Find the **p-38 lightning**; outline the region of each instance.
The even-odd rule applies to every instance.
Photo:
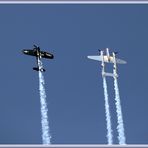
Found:
[[[112,63],[116,62],[118,64],[126,64],[127,62],[121,59],[115,58],[116,61],[114,61],[114,57],[110,55],[109,50],[109,48],[106,48],[106,55],[104,55],[104,51],[103,50],[99,50],[99,55],[86,56],[90,59],[95,60],[108,63]],[[115,54],[117,54],[117,52],[112,52]]]
[[[23,49],[22,52],[27,55],[34,56],[36,57],[37,65],[37,67],[33,67],[33,70],[44,72],[45,70],[41,65],[40,67],[40,62],[41,58],[52,59],[54,58],[53,54],[43,51],[41,51],[39,46],[33,45],[33,49]]]
[[[112,55],[110,55],[109,50],[109,48],[106,48],[106,54],[104,54],[104,50],[99,50],[99,55],[87,56],[88,58],[94,60],[99,61],[101,62],[102,70],[102,74],[103,78],[105,76],[118,77],[117,72],[117,65],[115,64],[126,64],[127,62],[121,59],[116,58],[116,56],[117,52],[112,52]],[[112,63],[113,65],[113,73],[109,73],[105,72],[105,63]]]

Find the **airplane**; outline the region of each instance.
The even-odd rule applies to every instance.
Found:
[[[109,48],[106,48],[106,55],[103,55],[103,51],[99,49],[99,55],[97,55],[87,56],[87,58],[94,60],[95,60],[108,63],[114,63],[114,57],[110,55],[109,50]],[[115,58],[116,59],[116,63],[119,64],[126,64],[127,62],[121,59]],[[112,52],[115,54],[117,54],[117,52]]]
[[[23,49],[22,52],[27,55],[34,56],[36,57],[37,65],[37,67],[33,67],[33,70],[44,72],[45,72],[45,70],[41,65],[40,67],[40,62],[38,62],[42,59],[41,58],[53,59],[54,58],[53,54],[47,52],[41,51],[39,46],[33,45],[34,48],[32,49]]]

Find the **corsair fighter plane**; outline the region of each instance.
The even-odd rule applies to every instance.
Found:
[[[42,67],[41,68],[39,61],[42,59],[40,58],[53,59],[54,58],[53,54],[43,51],[40,50],[40,47],[39,47],[35,45],[34,44],[34,48],[32,49],[23,49],[23,53],[27,55],[34,56],[36,57],[37,65],[37,67],[33,67],[33,70],[40,71],[42,72],[46,70]]]

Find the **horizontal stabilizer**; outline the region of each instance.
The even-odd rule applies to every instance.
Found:
[[[117,77],[119,76],[112,73],[102,72],[102,76],[106,76],[113,77]]]
[[[39,67],[33,67],[33,70],[44,72],[45,72],[45,69],[43,68],[39,69]]]

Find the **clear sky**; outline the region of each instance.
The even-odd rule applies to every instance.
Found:
[[[108,5],[98,4],[76,4],[74,5],[66,4],[24,5],[9,5],[0,4],[0,64],[1,68],[0,79],[0,144],[41,144],[40,104],[38,86],[38,73],[32,70],[36,63],[35,58],[30,56],[23,55],[21,50],[26,48],[31,49],[34,44],[40,45],[41,49],[50,52],[54,54],[55,60],[43,60],[44,66],[46,70],[45,75],[46,88],[48,107],[48,114],[53,144],[107,144],[106,133],[106,127],[104,101],[100,62],[88,60],[86,55],[96,55],[99,49],[108,48],[119,52],[118,57],[127,61],[127,65],[118,65],[119,85],[124,122],[126,139],[128,144],[148,144],[148,94],[147,90],[148,80],[148,70],[147,65],[148,61],[148,5],[139,5],[135,4],[126,5],[112,4]],[[116,127],[117,121],[115,109],[113,82],[113,78],[107,78],[112,120],[114,139],[114,144],[118,144]],[[111,65],[108,65],[108,69],[111,70]]]

